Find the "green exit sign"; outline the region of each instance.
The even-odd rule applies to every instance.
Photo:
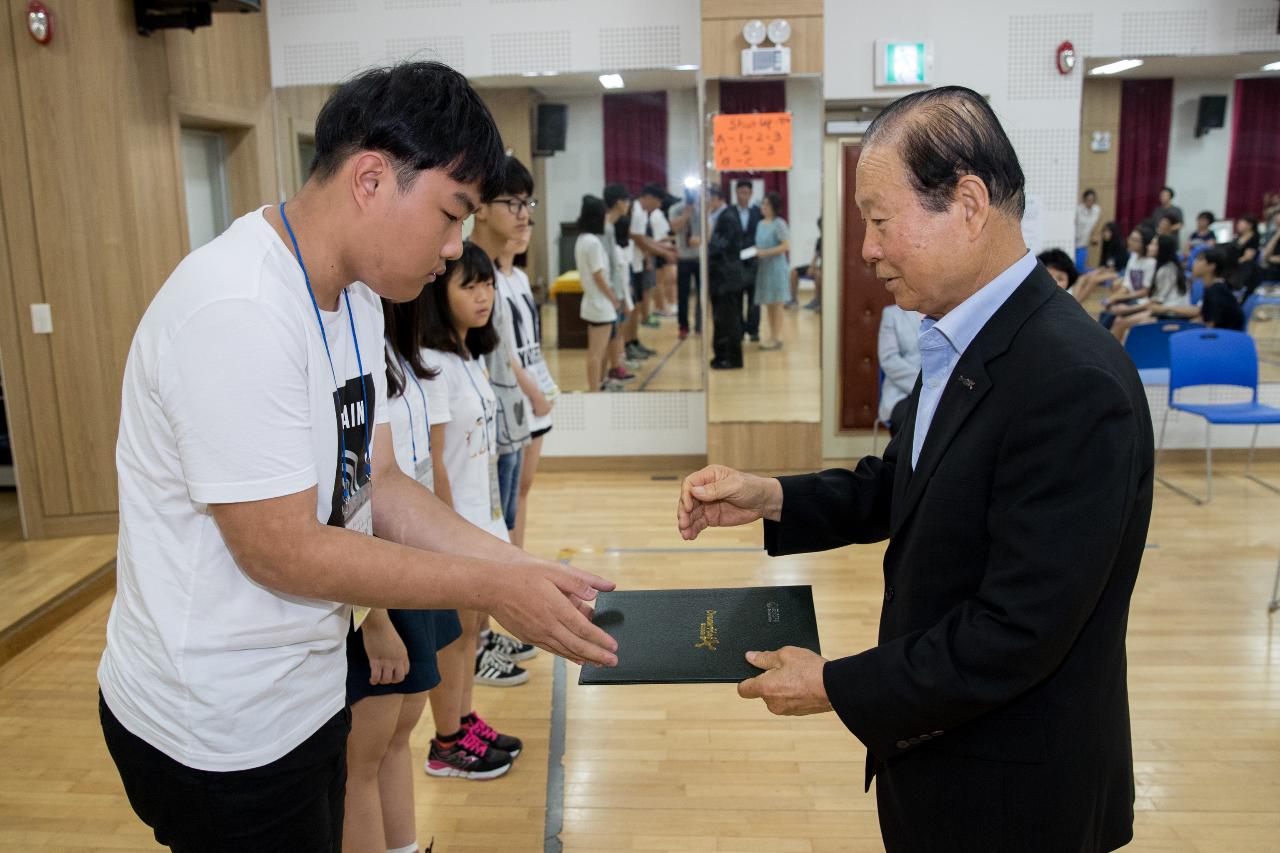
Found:
[[[932,45],[929,41],[879,40],[877,44],[876,57],[876,85],[881,86],[922,86],[930,84],[933,59]]]

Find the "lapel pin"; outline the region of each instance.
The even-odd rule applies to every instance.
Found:
[[[960,374],[958,380],[967,390],[972,391],[976,385],[975,381]]]

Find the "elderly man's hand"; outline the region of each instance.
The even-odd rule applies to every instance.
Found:
[[[796,716],[827,712],[832,710],[823,682],[823,670],[826,660],[819,655],[806,649],[788,646],[773,652],[747,652],[747,659],[752,665],[767,671],[738,685],[738,693],[743,699],[762,698],[770,712],[777,715]]]
[[[677,511],[678,528],[684,540],[694,540],[706,527],[727,527],[747,524],[762,518],[779,521],[783,499],[782,489],[778,480],[745,474],[721,465],[710,465],[686,477],[682,484]]]

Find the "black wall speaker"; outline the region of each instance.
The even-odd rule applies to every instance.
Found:
[[[1211,129],[1224,127],[1227,98],[1225,95],[1206,95],[1200,97],[1195,135],[1199,137]]]
[[[546,155],[565,150],[567,127],[567,106],[562,104],[549,104],[543,103],[537,105],[536,116],[534,154]]]

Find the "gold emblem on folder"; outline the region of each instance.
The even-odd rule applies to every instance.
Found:
[[[699,627],[700,642],[695,644],[695,648],[705,648],[712,651],[716,650],[719,641],[716,627],[714,621],[716,610],[706,610],[706,620]]]

